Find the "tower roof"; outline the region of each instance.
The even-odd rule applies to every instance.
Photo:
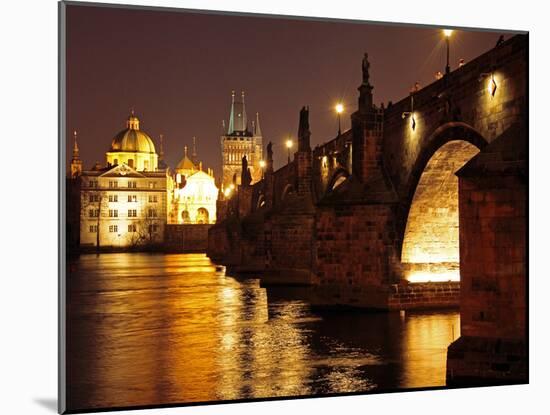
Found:
[[[119,132],[112,140],[110,151],[113,152],[132,152],[155,153],[155,147],[151,138],[144,132],[139,129],[139,120],[132,110],[132,111],[127,121],[127,128]]]
[[[235,101],[235,91],[232,91],[232,99],[228,131],[226,132],[230,135],[237,133],[242,133],[247,132],[248,128],[247,118],[245,104],[244,99],[245,95],[243,90],[242,92],[240,101]]]
[[[256,115],[256,119],[254,131],[254,135],[257,136],[261,137],[262,135],[259,118],[259,114],[257,111]]]
[[[187,146],[185,146],[184,149],[184,156],[180,161],[176,167],[176,170],[197,170],[196,166],[193,162],[188,156]]]

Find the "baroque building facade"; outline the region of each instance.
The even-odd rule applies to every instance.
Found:
[[[107,154],[104,167],[97,162],[91,170],[83,170],[75,132],[73,154],[68,175],[72,186],[79,188],[79,244],[81,248],[91,247],[100,248],[128,248],[163,244],[167,226],[178,224],[209,224],[215,222],[218,190],[212,170],[202,171],[202,163],[191,160],[187,155],[187,147],[183,158],[173,172],[164,161],[161,136],[160,157],[150,136],[140,129],[140,121],[133,111],[127,119],[126,128],[114,136]],[[195,146],[193,154],[196,161]]]
[[[236,186],[241,184],[241,175],[242,159],[246,156],[250,170],[252,182],[261,181],[262,173],[261,163],[263,155],[263,140],[258,113],[256,113],[256,118],[252,122],[252,128],[249,127],[245,104],[245,95],[243,91],[241,94],[241,100],[235,101],[235,91],[232,91],[232,98],[229,122],[226,130],[225,121],[223,124],[223,134],[221,138],[222,166],[222,190],[231,186]]]

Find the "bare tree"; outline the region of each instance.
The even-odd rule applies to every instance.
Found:
[[[88,190],[85,192],[81,192],[81,217],[90,217],[88,210],[93,209],[93,216],[96,220],[96,251],[99,252],[101,247],[100,240],[101,242],[100,235],[101,229],[100,222],[105,200],[106,200],[107,192],[98,188],[94,188],[94,190]]]

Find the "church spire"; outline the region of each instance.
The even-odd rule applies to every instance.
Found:
[[[194,136],[192,137],[193,143],[193,147],[192,158],[193,162],[196,162],[197,155],[196,150],[196,137]]]
[[[262,136],[261,128],[260,127],[259,114],[257,111],[256,116],[256,118],[254,134],[256,136]]]
[[[244,99],[245,99],[245,94],[243,90],[241,93],[241,99],[236,101],[235,98],[235,91],[232,91],[232,98],[230,116],[229,120],[229,124],[227,132],[228,135],[233,135],[237,133],[236,135],[241,135],[248,130],[247,116],[246,111]]]
[[[233,89],[232,94],[232,98],[230,115],[229,119],[228,134],[232,134],[234,130],[234,112],[235,96],[235,92]]]
[[[77,141],[77,133],[76,129],[73,133],[74,138],[73,153],[73,160],[78,160],[79,158],[79,149]]]
[[[82,162],[79,157],[79,150],[77,140],[77,133],[76,129],[73,133],[74,140],[73,151],[73,156],[70,165],[70,172],[71,178],[75,178],[81,174],[82,170]]]
[[[160,144],[159,159],[162,160],[163,160],[164,156],[163,143],[163,134],[160,134],[159,139],[160,137]]]
[[[242,109],[242,131],[246,131],[248,128],[246,111],[245,104],[245,94],[244,89],[242,92],[241,90]]]

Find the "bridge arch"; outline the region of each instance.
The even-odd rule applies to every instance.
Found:
[[[437,128],[426,141],[427,144],[413,165],[407,189],[403,218],[401,254],[401,262],[403,270],[403,277],[411,282],[459,280],[459,253],[458,180],[455,173],[488,143],[476,130],[464,123],[452,122]]]
[[[294,193],[295,193],[295,189],[293,185],[291,184],[287,184],[284,188],[281,198],[281,201],[283,201],[290,195]]]
[[[343,183],[350,175],[348,171],[346,169],[342,168],[338,168],[334,173],[329,181],[327,186],[326,191],[329,192],[333,190]]]
[[[259,209],[265,205],[265,203],[266,203],[264,194],[260,194],[256,203],[256,210]]]

